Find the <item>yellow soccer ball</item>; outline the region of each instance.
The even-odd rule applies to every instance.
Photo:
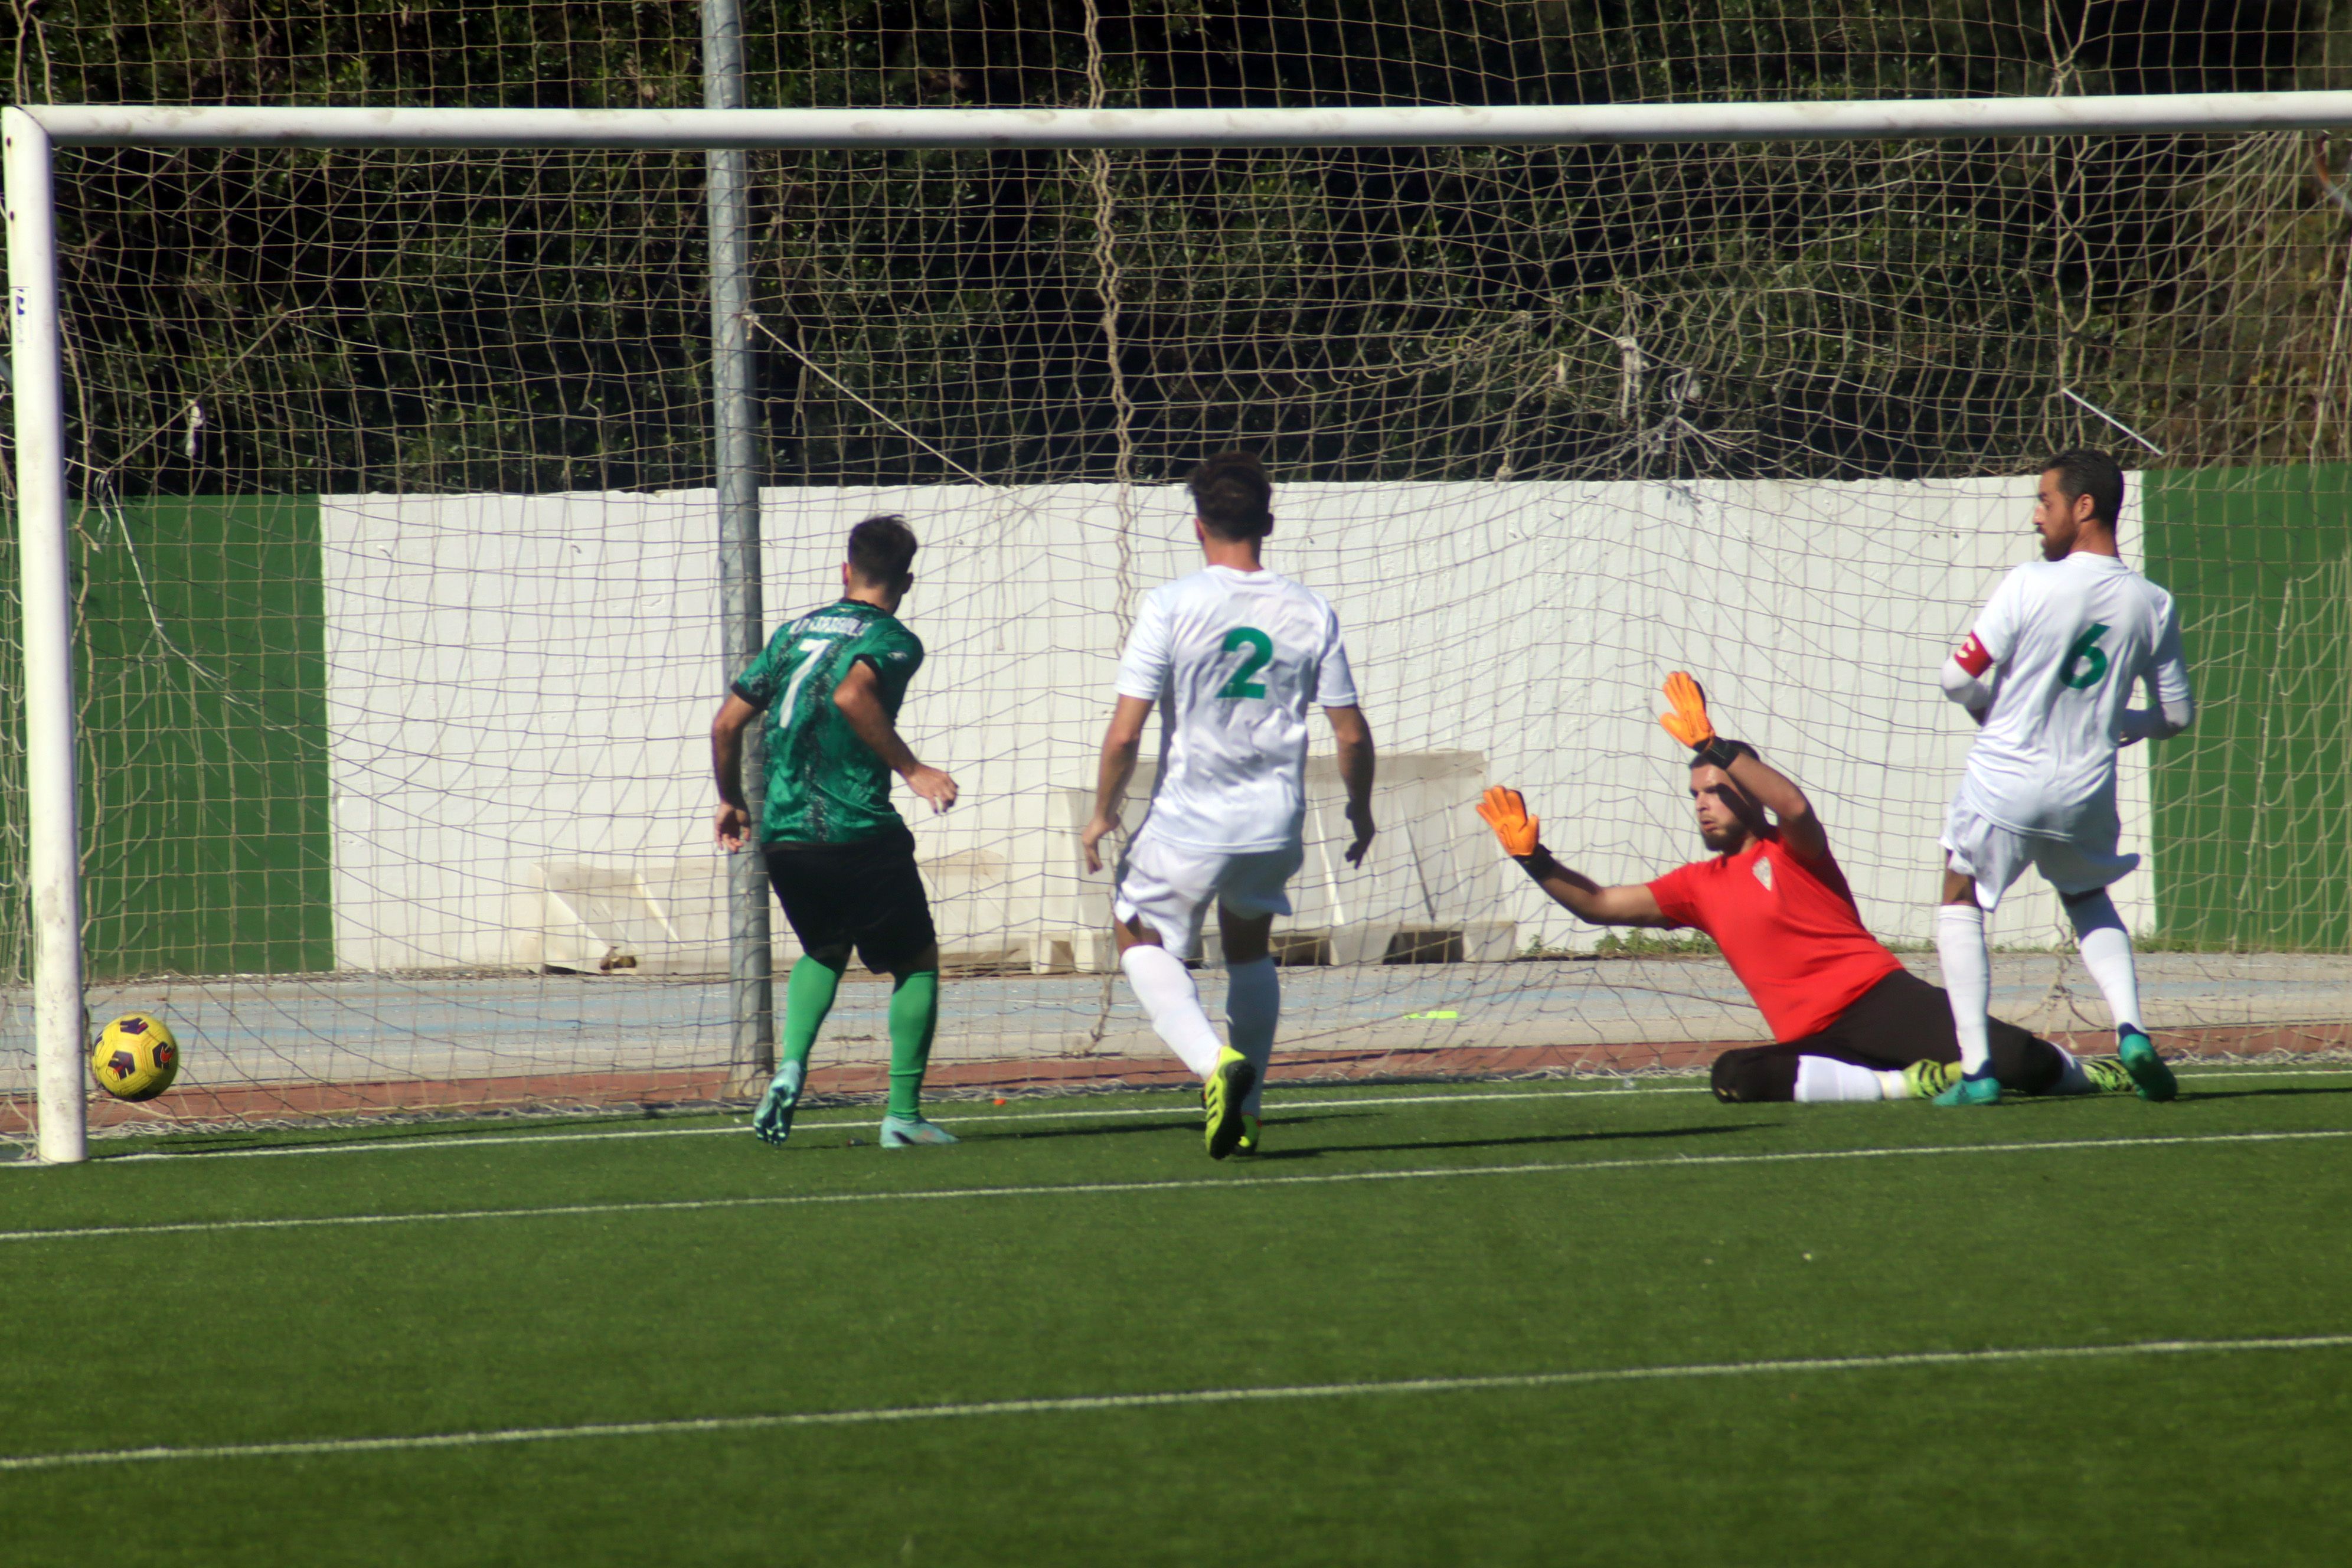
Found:
[[[115,1098],[128,1101],[144,1101],[161,1095],[173,1085],[180,1066],[180,1050],[174,1036],[159,1017],[134,1012],[117,1018],[106,1026],[90,1055],[91,1069],[100,1088]]]

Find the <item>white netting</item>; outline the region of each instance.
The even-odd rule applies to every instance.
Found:
[[[1383,841],[1365,873],[1327,864],[1328,780],[1295,921],[1286,1042],[1339,1072],[1459,1065],[1651,1060],[1759,1029],[1719,970],[1667,957],[1560,962],[1595,938],[1500,872],[1465,802],[1493,778],[1528,790],[1562,856],[1604,879],[1649,876],[1691,855],[1676,757],[1649,718],[1666,668],[1699,670],[1732,725],[1816,793],[1874,929],[1899,943],[1924,936],[1936,822],[1967,738],[1933,689],[1933,668],[2023,538],[2025,473],[2046,450],[2086,440],[2133,454],[2132,549],[2182,597],[2209,716],[2126,789],[2153,873],[2129,885],[2135,922],[2179,952],[2150,967],[2162,1024],[2336,1026],[2347,1000],[2352,875],[2315,790],[2341,763],[2352,328],[2340,147],[2284,134],[1724,147],[752,155],[769,621],[825,597],[843,531],[868,510],[907,510],[925,541],[908,619],[933,650],[905,715],[917,748],[966,784],[954,817],[915,820],[952,963],[940,1079],[1117,1078],[1159,1052],[1104,968],[1100,887],[1079,879],[1072,835],[1132,593],[1188,568],[1180,474],[1213,447],[1256,447],[1279,480],[1275,559],[1339,605],[1384,753]],[[719,692],[700,156],[664,153],[81,150],[58,168],[79,595],[91,1010],[161,1007],[193,1041],[181,1118],[713,1096],[734,1081],[703,735]],[[2336,86],[2342,41],[2327,6],[2274,5],[2217,25],[1986,21],[1948,4],[1730,5],[1623,20],[1585,5],[812,5],[751,20],[751,103],[1517,102]],[[682,105],[700,94],[694,16],[633,6],[317,7],[199,25],[119,0],[35,12],[17,59],[20,100]],[[850,990],[819,1059],[879,1058],[879,994]],[[2057,1028],[2084,1023],[2036,959],[2001,1005]],[[23,1003],[11,990],[0,1092],[21,1121]],[[2054,911],[2027,902],[2001,936],[2044,942]],[[6,847],[22,866],[22,795],[8,768]]]

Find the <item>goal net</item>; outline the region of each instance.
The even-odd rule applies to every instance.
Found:
[[[1196,565],[1181,475],[1213,449],[1260,451],[1278,483],[1270,562],[1335,601],[1382,752],[1374,854],[1349,868],[1329,762],[1310,763],[1309,855],[1278,931],[1286,1069],[1331,1075],[1677,1067],[1763,1033],[1733,979],[1690,943],[1609,940],[1508,875],[1468,805],[1490,782],[1522,788],[1560,858],[1604,882],[1644,879],[1696,857],[1679,752],[1654,725],[1659,680],[1676,668],[1819,802],[1870,926],[1924,968],[1940,817],[1969,737],[1934,674],[2002,570],[2030,552],[2031,474],[2057,448],[2103,446],[2133,469],[2125,551],[2179,596],[2204,716],[2190,736],[2126,760],[2126,846],[2147,858],[2119,900],[2142,937],[2153,1024],[2215,1051],[2339,1045],[2352,997],[2352,833],[2327,797],[2352,742],[2352,273],[2347,139],[2305,131],[1602,145],[752,151],[748,204],[765,629],[831,598],[847,527],[871,511],[906,513],[923,543],[904,617],[929,648],[901,726],[964,796],[938,818],[904,794],[950,973],[932,1081],[945,1090],[1174,1080],[1108,956],[1108,879],[1085,876],[1076,849],[1118,651],[1139,593]],[[163,1015],[188,1047],[180,1087],[148,1105],[93,1107],[101,1130],[722,1100],[758,1076],[730,983],[727,870],[709,834],[709,724],[726,687],[712,427],[706,157],[699,151],[93,145],[57,152],[88,1012]],[[1043,8],[1018,26],[986,5],[751,31],[750,102],[783,107],[1641,103],[2344,87],[2326,6],[2271,6],[2266,30],[2099,36],[1967,22],[1943,4],[1733,5],[1639,27],[1598,6],[1262,4]],[[128,0],[37,15],[16,62],[20,101],[687,107],[701,101],[698,41],[631,6],[344,7],[266,26],[127,25]],[[2002,908],[2000,1012],[2048,1031],[2105,1026],[2040,891]],[[28,913],[16,898],[0,916],[0,1139],[32,1118]],[[885,987],[847,985],[815,1059],[828,1093],[880,1087]],[[21,889],[29,845],[19,723],[0,765],[0,858]],[[14,716],[24,676],[13,618],[0,668]]]

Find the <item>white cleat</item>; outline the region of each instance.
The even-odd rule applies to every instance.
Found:
[[[886,1149],[927,1146],[948,1146],[959,1143],[960,1140],[942,1128],[920,1117],[905,1118],[887,1114],[881,1127],[880,1146]]]

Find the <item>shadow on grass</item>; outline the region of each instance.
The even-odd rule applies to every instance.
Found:
[[[2181,1089],[2174,1103],[2195,1101],[2225,1102],[2248,1098],[2352,1095],[2352,1084],[2336,1087],[2236,1089]]]
[[[2179,1107],[2192,1105],[2220,1106],[2248,1098],[2323,1096],[2335,1098],[2352,1094],[2352,1085],[2304,1088],[2283,1087],[2210,1089],[2180,1088],[2169,1105]],[[2071,1113],[2082,1108],[2117,1102],[2136,1102],[2137,1097],[2128,1090],[2072,1095],[2042,1094],[2005,1094],[2000,1107],[2003,1111],[2044,1108],[2063,1108],[2062,1113]]]
[[[1394,1142],[1363,1145],[1338,1145],[1301,1149],[1271,1149],[1256,1156],[1258,1162],[1311,1159],[1328,1154],[1389,1152],[1417,1152],[1460,1149],[1496,1149],[1528,1146],[1563,1145],[1700,1137],[1753,1131],[1776,1124],[1753,1122],[1729,1125],[1717,1124],[1652,1130],[1591,1131],[1479,1139]]]
[[[1202,1120],[1201,1111],[1178,1110],[1152,1118],[1107,1125],[1097,1124],[1001,1132],[978,1131],[961,1135],[967,1142],[1021,1142],[1175,1131],[1201,1131]],[[1344,1111],[1332,1116],[1309,1116],[1297,1115],[1265,1118],[1263,1125],[1270,1129],[1304,1126],[1326,1121],[1356,1119],[1364,1112]]]
[[[152,1137],[94,1140],[90,1158],[95,1161],[131,1155],[199,1155],[260,1151],[274,1152],[299,1149],[343,1151],[424,1141],[439,1142],[528,1141],[535,1134],[618,1131],[631,1128],[721,1120],[731,1113],[698,1109],[672,1114],[646,1110],[609,1115],[538,1118],[499,1117],[355,1128],[320,1128],[311,1132],[233,1131],[212,1133],[165,1133]]]

